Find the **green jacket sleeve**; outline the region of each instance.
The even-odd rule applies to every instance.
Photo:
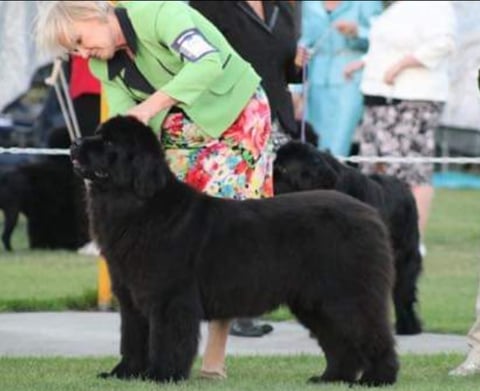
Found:
[[[109,81],[102,80],[102,84],[108,105],[108,118],[112,117],[116,115],[124,115],[128,110],[136,105],[136,103],[122,87],[117,83]]]
[[[172,53],[178,57],[179,61],[183,61],[185,64],[175,77],[160,89],[164,93],[186,105],[192,105],[201,94],[212,85],[215,80],[222,74],[222,62],[218,51],[213,44],[208,42],[206,38],[202,41],[203,36],[191,17],[190,13],[185,12],[184,8],[180,8],[176,2],[164,2],[159,9],[156,20],[156,24],[155,28],[158,41],[166,45]],[[187,37],[189,33],[197,34],[195,38],[200,38],[200,42],[197,42],[197,47],[205,53],[198,58],[186,56],[183,47],[178,47],[183,38]]]
[[[108,105],[108,117],[110,118],[117,115],[125,115],[129,109],[137,105],[137,104],[129,95],[126,90],[117,83],[108,81],[103,81],[102,84],[105,92]],[[159,114],[152,118],[149,122],[149,126],[157,133],[160,129],[164,118],[165,117]]]

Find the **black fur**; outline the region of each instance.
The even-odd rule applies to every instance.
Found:
[[[313,126],[307,121],[305,121],[304,128],[304,136],[305,140],[304,141],[313,145],[317,147],[319,144],[319,136],[314,130]],[[296,120],[296,132],[293,134],[291,134],[292,139],[295,140],[301,140],[302,136],[302,121],[298,120]]]
[[[422,329],[415,307],[417,300],[417,283],[422,267],[422,259],[419,249],[419,242],[418,217],[415,201],[410,189],[405,183],[391,176],[381,175],[366,176],[356,169],[347,166],[338,161],[329,152],[322,152],[308,145],[297,142],[292,142],[285,145],[278,151],[274,166],[274,187],[275,195],[303,190],[324,189],[333,189],[347,194],[376,208],[389,228],[393,247],[396,273],[396,277],[393,295],[396,314],[396,330],[398,334],[412,335],[420,333]]]
[[[66,249],[75,250],[87,242],[89,238],[85,203],[82,195],[83,187],[82,181],[73,174],[71,162],[67,156],[50,156],[31,162],[23,163],[15,167],[7,169],[0,174],[0,208],[4,213],[4,226],[2,234],[2,241],[6,250],[12,251],[11,237],[17,223],[19,214],[23,213],[27,220],[27,231],[30,249]],[[60,128],[53,130],[50,139],[52,147],[68,147],[70,143],[66,129]]]
[[[75,250],[88,241],[88,225],[86,220],[80,224],[79,219],[86,218],[84,211],[79,211],[75,202],[74,195],[80,191],[79,181],[70,172],[50,161],[26,163],[2,173],[0,177],[0,208],[4,213],[4,226],[2,234],[2,241],[6,250],[12,251],[11,237],[17,223],[20,212],[25,215],[27,222],[27,231],[30,249],[66,249]]]
[[[141,377],[158,381],[176,381],[188,378],[197,350],[200,320],[255,317],[284,304],[315,334],[326,355],[327,367],[321,376],[312,381],[342,381],[376,386],[395,383],[398,365],[389,318],[389,294],[392,288],[393,264],[387,230],[375,210],[352,198],[334,191],[319,191],[259,200],[236,201],[207,196],[177,180],[168,167],[157,139],[150,129],[131,117],[115,117],[104,124],[97,135],[79,140],[71,148],[73,164],[79,174],[90,182],[88,186],[89,211],[92,231],[107,261],[113,282],[113,290],[119,301],[121,318],[121,362],[107,375],[122,378]]]

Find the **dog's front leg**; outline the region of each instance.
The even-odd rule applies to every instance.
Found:
[[[149,365],[147,370],[143,376],[147,379],[161,382],[178,381],[188,379],[195,356],[197,354],[200,319],[198,308],[192,305],[192,299],[183,297],[185,298],[176,298],[155,308],[151,314],[149,325]]]
[[[122,288],[120,289],[115,289],[115,294],[119,302],[120,307],[121,325],[121,361],[108,373],[101,373],[99,377],[115,377],[124,379],[131,378],[140,377],[146,369],[147,365],[147,358],[148,322],[147,318],[143,316],[135,306],[127,289]]]

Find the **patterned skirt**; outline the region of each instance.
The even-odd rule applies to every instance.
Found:
[[[396,104],[389,105],[367,106],[364,113],[363,120],[359,128],[360,155],[365,156],[424,157],[433,157],[435,148],[434,135],[435,130],[438,125],[444,104],[440,102],[420,101],[401,101]],[[433,173],[433,164],[417,163],[413,164],[393,163],[361,163],[361,169],[365,174],[379,173],[396,176],[412,186],[430,184]]]
[[[235,121],[218,139],[207,135],[183,113],[172,113],[167,116],[162,126],[160,140],[165,152],[166,158],[170,167],[178,178],[200,191],[216,197],[239,199],[247,199],[269,197],[273,196],[272,172],[273,168],[273,153],[270,139],[271,131],[270,109],[266,95],[263,90],[259,88]]]

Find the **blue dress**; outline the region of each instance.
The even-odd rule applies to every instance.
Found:
[[[354,131],[361,117],[363,108],[363,101],[359,86],[362,72],[356,72],[352,80],[346,80],[343,75],[344,68],[349,63],[362,57],[368,49],[368,33],[370,26],[371,18],[381,13],[383,9],[382,1],[341,1],[337,8],[331,12],[326,11],[322,1],[303,1],[302,6],[302,32],[299,44],[313,51],[306,77],[308,81],[307,100],[305,109],[306,118],[312,125],[320,137],[320,148],[330,150],[334,155],[347,156],[350,149]],[[358,25],[358,38],[347,38],[331,26],[338,20],[353,21]]]

